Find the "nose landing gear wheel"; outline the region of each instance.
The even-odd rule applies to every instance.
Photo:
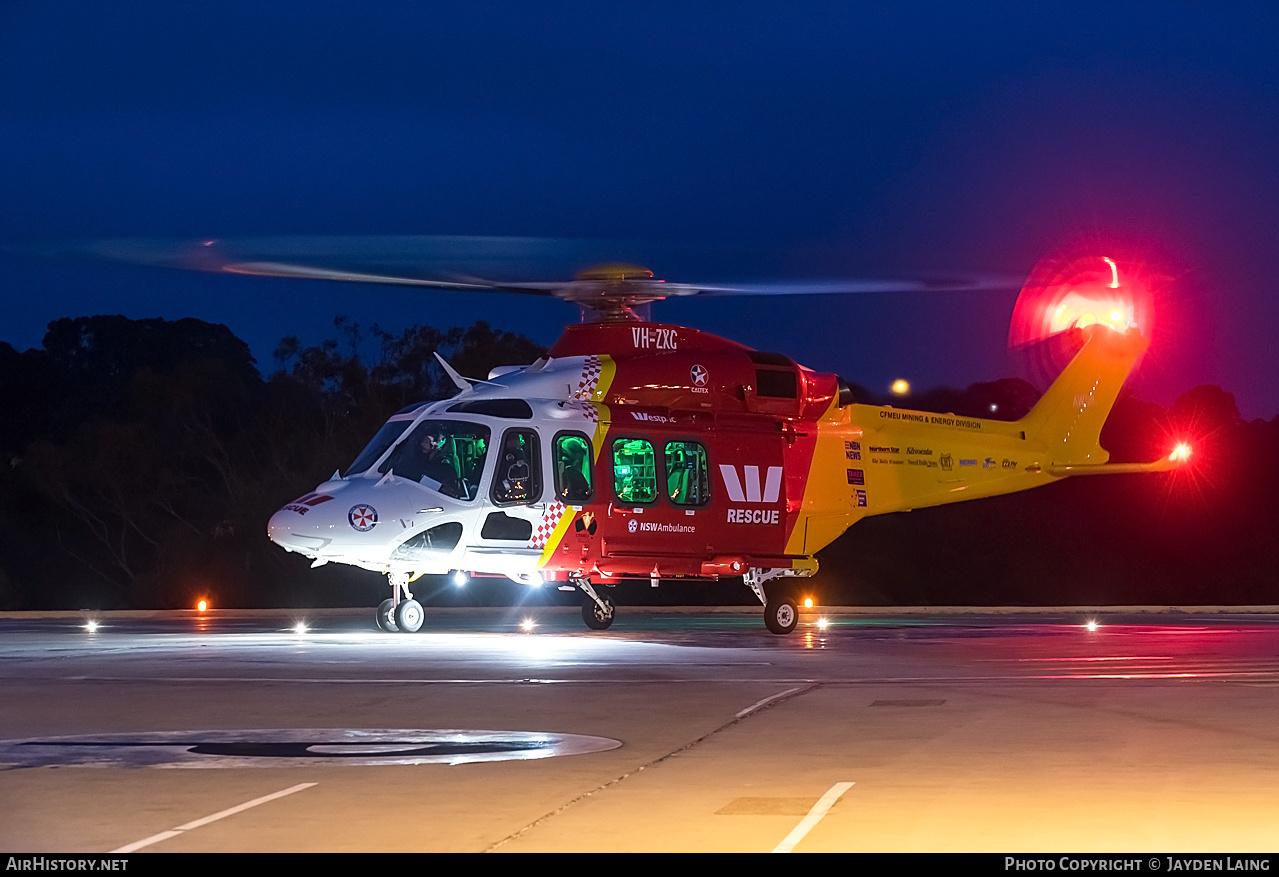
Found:
[[[615,606],[609,597],[600,595],[599,599],[602,606],[594,600],[588,597],[583,600],[582,607],[582,615],[587,626],[594,630],[604,630],[610,627],[615,617]]]
[[[378,628],[384,632],[397,632],[396,624],[394,619],[395,603],[393,599],[387,597],[379,606],[376,611],[376,621]]]
[[[770,599],[765,606],[765,622],[767,629],[775,634],[788,634],[796,627],[798,619],[798,611],[795,603],[788,599]]]
[[[395,612],[395,624],[400,631],[410,633],[417,632],[422,626],[424,615],[421,605],[416,600],[410,599],[400,603]]]

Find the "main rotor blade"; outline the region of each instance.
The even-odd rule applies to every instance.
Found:
[[[794,282],[779,281],[723,285],[682,284],[692,292],[682,293],[711,296],[748,295],[817,295],[928,292],[966,292],[1018,290],[1021,286],[1023,278],[995,275],[898,280],[888,279],[846,279]]]
[[[45,256],[71,255],[186,270],[279,277],[399,285],[430,289],[554,296],[594,310],[611,308],[605,302],[616,302],[621,307],[675,297],[706,296],[816,295],[937,292],[1013,291],[1021,288],[1022,278],[987,275],[957,275],[920,279],[843,279],[738,283],[668,283],[656,278],[588,278],[576,273],[589,266],[616,261],[616,254],[646,248],[635,242],[548,238],[409,235],[288,235],[190,240],[131,238],[46,245],[29,250]]]
[[[401,285],[479,292],[508,292],[549,296],[556,284],[507,284],[478,280],[435,280],[423,278],[331,269],[277,262],[243,262],[222,265],[219,270],[229,273],[263,276]]]

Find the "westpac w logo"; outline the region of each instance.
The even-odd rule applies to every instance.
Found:
[[[775,503],[779,498],[783,468],[779,466],[768,466],[761,492],[760,467],[753,465],[742,466],[746,490],[743,490],[743,482],[739,479],[736,467],[729,464],[721,464],[719,468],[730,498],[733,502],[764,503]]]

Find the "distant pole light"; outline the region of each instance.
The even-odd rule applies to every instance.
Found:
[[[890,389],[894,395],[903,396],[909,394],[910,390],[910,385],[908,381],[904,379],[897,379],[891,384]]]

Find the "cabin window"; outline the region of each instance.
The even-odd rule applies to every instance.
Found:
[[[709,501],[709,486],[710,482],[706,448],[699,443],[690,441],[673,441],[667,443],[664,450],[666,471],[667,494],[673,504],[684,506],[703,506]]]
[[[645,439],[618,439],[613,444],[614,491],[617,497],[623,504],[636,505],[655,502],[657,494],[656,461],[652,444]]]
[[[536,431],[523,429],[513,429],[507,431],[503,437],[493,481],[492,495],[495,502],[502,504],[527,504],[539,501],[541,492],[539,446]]]
[[[593,497],[593,491],[591,465],[591,447],[588,439],[583,434],[569,433],[561,433],[555,437],[553,452],[555,475],[555,490],[557,498],[565,504],[576,505],[588,503]]]
[[[533,415],[532,409],[528,402],[522,399],[483,399],[463,402],[455,404],[447,409],[449,413],[465,413],[512,419],[531,419]]]

